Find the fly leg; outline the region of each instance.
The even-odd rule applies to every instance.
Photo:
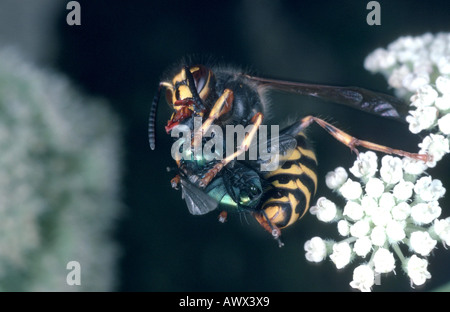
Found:
[[[227,218],[227,211],[221,211],[218,218],[219,222],[224,223],[226,222]]]
[[[176,190],[180,189],[178,187],[180,183],[181,180],[180,175],[177,174],[171,181],[171,184],[172,188],[176,189]]]

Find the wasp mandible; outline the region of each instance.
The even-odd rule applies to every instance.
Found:
[[[168,134],[177,126],[184,125],[193,130],[191,146],[205,144],[202,140],[193,139],[207,132],[212,125],[224,128],[229,125],[253,126],[233,153],[219,160],[209,161],[194,159],[175,159],[178,173],[171,181],[172,187],[177,188],[181,183],[182,193],[191,214],[204,214],[218,208],[222,210],[219,219],[224,222],[228,211],[239,211],[250,212],[263,228],[270,232],[282,247],[280,229],[287,227],[302,217],[308,209],[317,189],[317,159],[304,133],[305,129],[314,122],[357,154],[357,146],[389,154],[404,156],[423,161],[429,161],[429,155],[411,153],[356,138],[320,118],[310,115],[299,120],[281,131],[278,138],[281,163],[275,170],[263,172],[257,168],[263,159],[248,161],[237,160],[239,156],[247,151],[255,137],[257,129],[262,125],[266,106],[266,92],[271,89],[317,97],[335,103],[341,104],[386,118],[403,121],[408,111],[408,106],[400,100],[392,96],[356,87],[342,87],[294,82],[256,77],[227,67],[184,64],[176,68],[160,82],[150,110],[148,134],[151,150],[155,149],[155,123],[158,104],[161,92],[165,90],[166,100],[174,111],[165,128]],[[201,126],[194,131],[193,120],[201,117]]]

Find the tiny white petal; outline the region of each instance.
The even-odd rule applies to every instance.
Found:
[[[371,215],[372,219],[371,219],[374,224],[380,226],[386,226],[387,223],[392,220],[391,211],[391,210],[395,205],[395,200],[392,194],[390,193],[383,193],[379,201],[379,206],[373,210],[372,214]]]
[[[374,285],[375,279],[374,273],[372,269],[369,265],[361,265],[357,267],[356,267],[353,273],[353,279],[351,283],[350,281],[350,286],[353,288],[358,289],[362,292],[369,292],[371,291],[371,287]]]
[[[337,209],[335,204],[331,201],[324,197],[322,197],[317,200],[317,204],[316,205],[311,207],[310,209],[310,213],[316,216],[320,221],[325,222],[331,222],[336,216]]]
[[[358,157],[351,168],[349,170],[354,176],[360,178],[365,177],[365,178],[373,176],[377,171],[378,169],[377,155],[373,152],[371,151],[367,151],[369,152],[361,153],[358,156]]]
[[[415,255],[412,256],[407,261],[406,270],[408,275],[411,279],[411,280],[414,284],[419,286],[424,284],[426,280],[431,278],[431,274],[427,271],[428,261],[420,258]]]
[[[388,222],[392,220],[392,217],[389,209],[383,209],[382,207],[378,207],[374,212],[371,216],[372,219],[371,220],[375,225],[384,227],[385,226],[386,226]]]
[[[431,134],[426,136],[422,142],[423,143],[419,143],[420,150],[419,153],[428,153],[433,157],[432,161],[431,161],[426,164],[430,167],[434,167],[438,161],[440,161],[444,155],[450,152],[450,144],[448,139],[442,135],[436,134]]]
[[[403,65],[397,68],[394,68],[391,74],[388,79],[388,85],[392,87],[398,89],[403,88],[403,82],[406,77],[411,73],[409,68],[407,66]]]
[[[440,57],[437,63],[438,69],[440,73],[445,74],[450,74],[450,56],[447,55]]]
[[[430,176],[425,176],[416,181],[414,188],[415,193],[419,196],[421,200],[426,201],[434,201],[439,199],[444,196],[446,190],[443,186],[441,181],[437,179],[432,180]]]
[[[344,267],[350,262],[351,258],[351,249],[350,245],[346,242],[340,242],[342,243],[337,243],[333,245],[333,252],[330,256],[330,258],[335,264],[337,269],[340,269]]]
[[[337,225],[338,231],[341,236],[348,236],[350,233],[350,225],[348,221],[344,220],[340,220]]]
[[[410,115],[406,116],[406,120],[409,124],[409,129],[412,133],[416,134],[422,131],[430,128],[435,125],[437,119],[438,113],[438,109],[435,107],[420,107],[415,110],[409,112]]]
[[[371,242],[376,246],[382,246],[385,244],[386,240],[386,235],[385,228],[382,226],[375,226],[372,231],[370,235]]]
[[[429,185],[431,185],[432,178],[429,176],[424,176],[417,180],[414,186],[414,190],[416,194],[420,195]]]
[[[433,228],[434,231],[445,244],[450,245],[450,216],[449,218],[436,220],[434,221]]]
[[[357,239],[354,244],[353,249],[356,254],[361,257],[365,257],[372,249],[372,243],[371,239],[367,236],[364,236]]]
[[[428,86],[428,85],[430,81],[430,76],[425,72],[412,72],[405,76],[402,81],[402,86],[408,90],[412,92],[416,91],[420,88]]]
[[[331,190],[337,189],[347,180],[348,176],[347,172],[346,171],[343,167],[339,167],[334,170],[335,171],[328,172],[325,179],[326,179],[326,184],[328,188],[333,189]]]
[[[423,203],[419,203],[411,207],[411,216],[413,220],[416,224],[428,224],[440,216],[442,210],[437,201],[431,201],[433,202]]]
[[[424,58],[420,58],[416,60],[413,65],[413,72],[419,75],[422,75],[427,76],[429,83],[429,78],[430,78],[429,74],[433,72],[433,65],[432,61],[429,60]]]
[[[382,194],[379,200],[379,206],[383,209],[390,211],[395,205],[395,198],[393,194],[389,192],[386,192]]]
[[[423,173],[427,168],[426,164],[424,162],[416,160],[406,157],[404,157],[402,161],[403,165],[403,170],[404,168],[405,173],[413,175],[419,175]]]
[[[368,181],[365,188],[366,194],[374,198],[378,198],[383,194],[385,187],[383,181],[377,178],[373,178],[373,177],[368,180]]]
[[[341,192],[342,196],[348,200],[353,200],[358,199],[361,197],[362,193],[362,188],[359,182],[351,181],[353,180],[349,179],[340,187],[339,191]]]
[[[438,120],[438,125],[439,129],[442,133],[447,135],[450,134],[450,113],[445,115]]]
[[[404,229],[405,227],[405,222],[400,222],[392,220],[387,224],[386,229],[386,233],[388,238],[391,243],[395,243],[399,241],[402,241],[406,236]]]
[[[432,105],[437,98],[439,94],[438,93],[431,85],[424,85],[417,90],[417,99],[421,101],[421,106],[428,106]]]
[[[361,205],[363,208],[366,215],[371,216],[378,210],[378,204],[376,200],[373,197],[365,195],[361,200]]]
[[[379,248],[375,253],[373,259],[375,272],[382,273],[387,273],[393,271],[395,268],[395,260],[393,254],[388,250],[384,248]]]
[[[402,161],[400,158],[387,155],[382,158],[382,165],[380,169],[380,175],[383,180],[387,183],[392,184],[398,183],[403,176]]]
[[[409,115],[405,118],[409,125],[409,131],[414,134],[416,134],[420,133],[424,129],[422,125],[420,117],[421,115],[416,111],[410,111],[410,115]]]
[[[364,62],[364,67],[368,70],[373,72],[377,71],[381,69],[386,69],[394,65],[395,65],[396,61],[395,54],[392,52],[382,48],[379,48],[374,51],[367,57],[366,58]]]
[[[391,212],[393,219],[397,220],[398,221],[404,221],[409,216],[411,212],[411,208],[409,204],[405,202],[402,202],[392,208]]]
[[[350,234],[355,237],[362,237],[368,234],[370,230],[370,225],[368,221],[363,219],[364,220],[358,220],[356,223],[351,226],[350,227]]]
[[[344,208],[343,214],[344,216],[348,216],[350,218],[354,221],[360,220],[364,215],[364,211],[361,205],[357,203],[352,201],[348,201]]]
[[[436,245],[437,241],[431,238],[431,237],[428,232],[420,231],[416,231],[412,233],[411,232],[410,241],[410,246],[414,252],[415,252],[423,256],[428,256],[431,251],[433,250]]]
[[[306,252],[305,256],[308,261],[313,262],[320,262],[325,259],[327,253],[326,252],[326,245],[322,238],[318,237],[313,237],[312,239],[307,241],[304,245],[304,249]]]
[[[435,100],[435,106],[441,111],[446,111],[450,109],[450,94],[447,93],[439,97]]]
[[[443,94],[450,94],[450,77],[440,76],[436,79],[435,85],[436,84],[437,89]]]
[[[414,184],[411,182],[402,180],[394,187],[393,192],[393,194],[396,199],[400,201],[405,201],[409,199],[412,195],[413,194]]]
[[[372,221],[374,225],[383,227],[387,225],[389,221],[393,220],[389,210],[379,208],[375,211],[377,212],[370,217],[372,217],[371,221]]]

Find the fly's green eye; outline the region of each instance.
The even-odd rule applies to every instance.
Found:
[[[245,205],[249,203],[250,202],[250,198],[247,192],[241,192],[240,195],[240,204]]]
[[[253,185],[250,187],[250,191],[251,195],[257,195],[258,193],[258,188]]]

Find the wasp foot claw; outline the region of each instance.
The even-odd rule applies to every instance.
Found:
[[[277,237],[278,247],[280,248],[284,246],[284,244],[279,237],[278,239]]]

